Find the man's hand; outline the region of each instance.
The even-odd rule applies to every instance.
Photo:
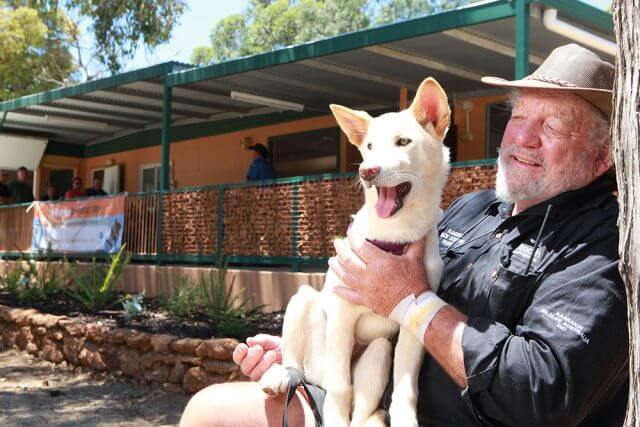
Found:
[[[253,381],[258,381],[273,363],[281,363],[282,359],[281,348],[281,337],[264,334],[259,334],[255,336],[247,338],[247,344],[241,343],[235,348],[233,355],[233,361],[240,366],[242,373],[247,376]]]
[[[346,239],[338,239],[333,242],[338,255],[329,259],[329,266],[338,277],[347,287],[338,287],[334,289],[336,293],[352,303],[366,306],[381,315],[387,317],[398,303],[410,294],[419,295],[423,292],[430,289],[426,276],[424,264],[425,240],[422,239],[409,245],[405,254],[400,256],[385,252],[367,241],[353,230],[349,228]]]

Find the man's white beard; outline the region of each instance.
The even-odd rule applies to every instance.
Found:
[[[540,179],[534,180],[525,180],[518,177],[518,171],[512,168],[511,173],[515,175],[512,180],[516,182],[510,188],[507,182],[506,172],[507,168],[504,162],[503,158],[507,157],[517,150],[512,149],[507,153],[500,151],[498,161],[498,169],[496,179],[496,194],[499,199],[508,203],[515,203],[527,200],[541,201],[549,199],[563,192],[580,187],[580,182],[589,161],[587,153],[581,153],[568,167],[564,169],[560,178],[554,180],[548,172],[545,165],[543,165],[544,171]]]

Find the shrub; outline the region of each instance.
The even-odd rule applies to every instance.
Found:
[[[10,294],[12,296],[17,298],[19,294],[20,287],[22,284],[22,280],[24,276],[24,270],[22,266],[22,260],[20,260],[15,266],[4,275],[0,276],[0,287]]]
[[[142,303],[144,296],[144,290],[143,292],[135,295],[127,295],[122,303],[123,308],[125,313],[125,319],[130,320],[134,319],[141,315],[145,310]]]
[[[193,318],[197,310],[197,290],[189,276],[176,274],[172,277],[172,281],[174,284],[174,289],[173,293],[162,301],[163,308],[174,315],[185,318]]]
[[[119,301],[117,293],[117,286],[120,278],[131,258],[131,254],[124,252],[125,246],[124,243],[121,248],[116,254],[111,256],[111,260],[108,267],[102,263],[96,263],[95,257],[88,271],[77,276],[70,286],[66,288],[67,294],[84,308],[91,312],[95,312],[111,308],[116,305]]]

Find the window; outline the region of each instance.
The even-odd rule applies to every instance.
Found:
[[[153,164],[149,164],[141,165],[139,169],[139,191],[143,192],[147,192],[158,191],[160,188],[160,175],[161,163],[155,163]],[[171,182],[172,170],[172,162],[170,162],[169,167],[169,176]]]
[[[485,158],[494,158],[498,157],[498,151],[506,126],[511,114],[509,107],[504,101],[499,103],[487,104],[486,111],[486,118],[487,122],[486,131],[486,136],[485,140],[486,145]]]
[[[295,176],[337,172],[339,168],[339,128],[327,128],[300,133],[277,136],[269,139],[270,150],[272,154],[272,163],[278,178]]]

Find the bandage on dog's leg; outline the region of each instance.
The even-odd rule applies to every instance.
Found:
[[[360,427],[364,425],[377,408],[388,381],[391,364],[391,344],[386,338],[375,338],[367,347],[355,364],[353,376],[353,393],[354,397],[351,421],[351,427]]]

